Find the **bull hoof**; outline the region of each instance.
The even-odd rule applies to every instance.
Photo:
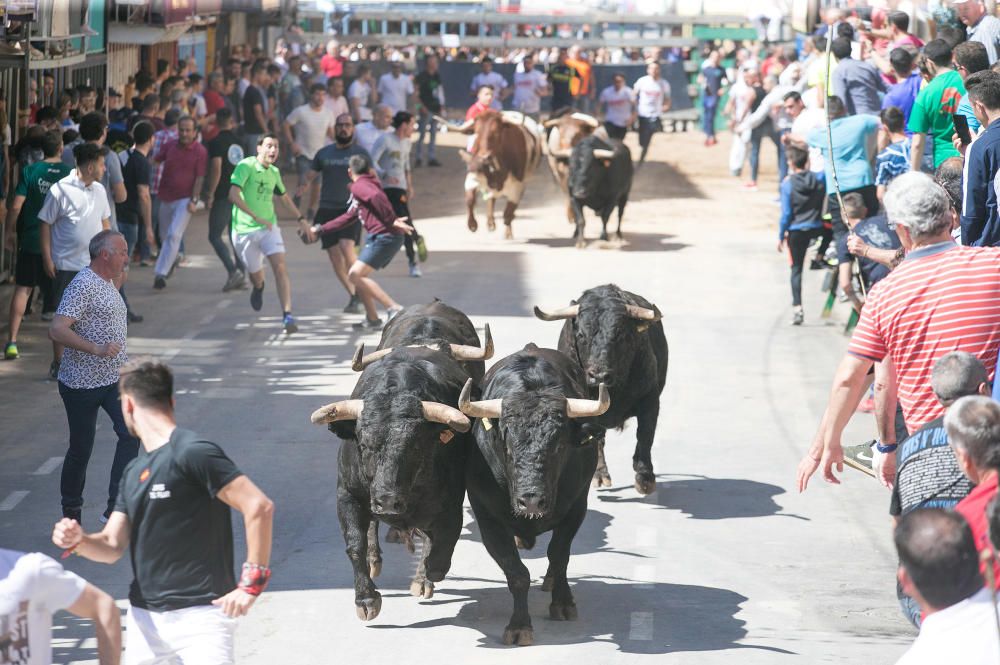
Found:
[[[370,578],[374,579],[378,577],[382,571],[382,567],[383,563],[381,558],[373,560],[369,560],[369,574]]]
[[[652,472],[642,471],[644,472],[637,472],[635,476],[635,488],[637,492],[643,495],[648,495],[652,493],[656,490],[656,485],[655,478]]]
[[[487,227],[488,231],[492,232],[496,230],[496,225],[494,220],[492,219],[488,219],[487,222]]]
[[[366,598],[356,602],[356,612],[359,619],[363,621],[370,621],[376,618],[380,612],[382,601],[381,595],[376,592],[374,598]]]
[[[607,487],[612,487],[612,480],[606,468],[596,470],[592,480],[592,485],[594,488]]]
[[[533,630],[531,626],[523,627],[513,627],[509,626],[504,630],[503,641],[505,645],[529,646],[533,645]]]
[[[434,583],[428,580],[415,578],[411,583],[410,588],[410,594],[415,597],[427,599],[432,598],[434,590]]]
[[[468,229],[472,232],[476,232],[478,229],[478,224],[475,219],[469,218],[467,222]]]
[[[542,587],[541,588],[543,592],[551,592],[554,587],[554,581],[552,577],[547,574],[543,579]]]
[[[530,536],[523,538],[519,536],[515,536],[515,544],[518,549],[527,550],[531,550],[535,545],[535,538]]]
[[[507,225],[506,227],[505,225],[504,238],[507,240],[512,240],[513,238],[512,230],[511,226]]]
[[[578,612],[575,603],[558,603],[554,602],[549,605],[550,619],[559,621],[564,620],[576,620],[578,617]]]
[[[587,245],[585,239],[581,237],[577,239],[575,243],[575,247],[578,249],[585,249]]]
[[[617,240],[622,242],[625,240],[621,231],[616,232],[616,236]]]

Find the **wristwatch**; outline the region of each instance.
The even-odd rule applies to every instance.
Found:
[[[892,453],[896,451],[898,446],[899,445],[895,443],[883,445],[880,440],[875,440],[875,447],[878,452],[884,454]]]

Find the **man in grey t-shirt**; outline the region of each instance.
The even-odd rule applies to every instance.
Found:
[[[371,156],[376,172],[383,184],[383,188],[397,216],[407,218],[409,224],[413,227],[413,220],[407,204],[413,195],[410,161],[411,140],[414,130],[413,115],[406,111],[399,111],[393,116],[392,123],[393,130],[378,137],[373,146]],[[414,247],[415,240],[422,247],[422,238],[415,232],[404,236],[405,248],[409,263],[410,276],[417,278],[422,276]]]
[[[126,361],[127,309],[114,283],[121,277],[129,258],[125,238],[119,231],[104,230],[93,236],[88,245],[90,265],[84,267],[68,285],[52,322],[49,333],[52,340],[65,346],[65,353],[58,372],[59,392],[64,404],[69,425],[70,439],[61,475],[62,510],[65,517],[81,522],[86,471],[94,443],[97,412],[102,409],[109,415],[118,438],[108,489],[108,503],[101,520],[107,521],[118,494],[118,484],[125,467],[138,453],[138,441],[129,432],[122,414],[118,392],[119,371]]]

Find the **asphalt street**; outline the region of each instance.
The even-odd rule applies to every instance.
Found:
[[[179,269],[163,292],[153,292],[151,269],[133,268],[128,294],[146,321],[130,328],[129,354],[163,357],[176,371],[178,421],[218,442],[276,503],[273,582],[237,632],[239,661],[246,664],[363,662],[552,663],[893,663],[915,634],[901,618],[895,598],[895,559],[889,531],[888,492],[863,475],[846,469],[841,487],[815,481],[803,496],[794,490],[795,467],[819,423],[834,367],[845,349],[843,304],[829,321],[820,320],[819,273],[806,274],[806,326],[791,328],[786,258],[776,253],[776,183],[763,179],[760,192],[744,193],[726,173],[726,148],[703,149],[700,134],[658,135],[649,164],[639,171],[625,221],[626,245],[574,249],[561,200],[544,163],[532,179],[514,225],[514,241],[486,232],[481,210],[479,233],[466,231],[458,147],[465,137],[443,135],[442,168],[418,170],[412,210],[431,252],[421,280],[409,278],[402,254],[377,279],[404,305],[438,298],[466,312],[478,327],[490,322],[499,359],[530,342],[555,347],[560,325],[534,319],[532,305],[561,306],[590,286],[610,282],[648,297],[663,312],[671,359],[653,451],[658,491],[643,498],[631,486],[635,423],[608,435],[607,452],[614,487],[591,493],[587,518],[573,545],[568,574],[580,613],[577,622],[549,621],[542,585],[547,537],[523,555],[535,581],[530,598],[536,646],[505,648],[499,640],[513,605],[501,572],[484,550],[470,510],[449,574],[427,601],[407,593],[417,560],[400,545],[383,544],[382,613],[367,625],[355,617],[351,571],[336,516],[337,438],[308,421],[313,409],[349,394],[357,378],[348,365],[357,341],[377,344],[377,335],[358,336],[349,326],[360,317],[341,314],[346,298],[319,247],[299,244],[291,223],[284,224],[299,333],[285,337],[271,277],[260,316],[249,309],[248,292],[221,293],[225,275],[205,239],[207,221],[200,215],[187,231],[190,265]],[[26,321],[19,361],[0,363],[0,547],[59,554],[48,538],[59,513],[58,480],[68,432],[56,385],[45,377],[50,351],[36,313]],[[85,529],[97,530],[113,448],[110,424],[102,415],[86,492]],[[56,662],[97,662],[91,628],[62,613],[56,619]],[[112,567],[72,557],[65,565],[124,601],[130,579],[128,556]],[[859,414],[848,428],[847,446],[872,437],[873,421]],[[589,217],[588,236],[595,239],[600,224]]]

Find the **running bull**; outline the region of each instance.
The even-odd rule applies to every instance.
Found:
[[[463,413],[474,419],[475,444],[469,452],[466,480],[470,500],[486,549],[504,572],[514,603],[513,613],[503,635],[503,643],[523,646],[533,644],[533,630],[527,602],[530,576],[517,551],[516,542],[532,547],[538,534],[554,531],[548,550],[549,565],[543,590],[551,591],[550,618],[557,620],[577,619],[577,609],[566,577],[572,541],[586,514],[590,480],[598,463],[595,443],[604,433],[596,418],[609,409],[608,390],[599,385],[597,401],[585,398],[587,387],[583,372],[563,353],[529,344],[521,351],[496,363],[485,376],[482,400],[472,401],[473,382],[469,379],[458,402]]]
[[[452,357],[461,362],[468,375],[480,386],[485,372],[485,361],[493,357],[494,347],[489,324],[484,327],[484,343],[480,347],[480,339],[473,324],[464,313],[436,299],[432,303],[409,306],[390,320],[383,330],[377,351],[365,355],[363,343],[358,345],[352,363],[354,371],[361,371],[367,366],[392,352],[394,348],[409,346],[424,346],[450,353]]]
[[[372,579],[381,572],[382,562],[374,520],[382,521],[406,534],[415,529],[425,537],[422,558],[410,588],[413,595],[431,598],[435,582],[442,580],[450,567],[452,554],[462,529],[466,454],[472,443],[470,419],[455,407],[468,375],[452,356],[434,349],[399,347],[363,372],[350,398],[330,404],[312,413],[313,424],[329,424],[329,429],[343,440],[338,459],[338,514],[354,573],[356,612],[361,621],[375,619],[381,608],[381,598]]]
[[[546,132],[547,159],[551,172],[567,201],[567,218],[570,224],[576,224],[576,217],[570,200],[569,187],[570,157],[576,144],[599,129],[599,121],[591,115],[578,112],[569,112],[546,120],[543,126]]]
[[[668,348],[659,310],[643,297],[609,284],[587,290],[567,307],[549,311],[534,307],[535,316],[546,321],[564,320],[557,348],[575,361],[585,373],[590,395],[596,396],[600,385],[608,386],[613,405],[597,422],[606,429],[621,428],[630,417],[638,418],[637,441],[633,457],[636,490],[643,495],[655,491],[655,480],[651,452],[659,411],[659,397],[665,385],[668,362]],[[593,485],[609,487],[611,482],[604,456],[604,439],[598,445],[599,459]]]
[[[576,226],[574,236],[578,249],[585,246],[584,230],[585,226],[584,207],[590,207],[600,216],[602,224],[601,240],[608,240],[607,225],[612,212],[617,208],[617,239],[622,240],[621,226],[624,210],[629,197],[633,176],[633,165],[630,151],[623,143],[615,141],[605,141],[594,134],[581,139],[572,149],[569,167],[569,188],[570,202]]]
[[[465,198],[468,212],[467,227],[474,232],[479,228],[474,212],[477,191],[482,191],[487,201],[487,224],[490,231],[496,230],[494,210],[496,198],[503,197],[507,200],[503,215],[506,239],[512,239],[512,223],[516,209],[521,200],[527,179],[537,166],[542,154],[542,137],[539,125],[532,119],[518,112],[504,112],[486,111],[479,115],[471,126],[460,131],[475,132],[475,137],[469,151],[459,151],[468,168],[465,184]]]

